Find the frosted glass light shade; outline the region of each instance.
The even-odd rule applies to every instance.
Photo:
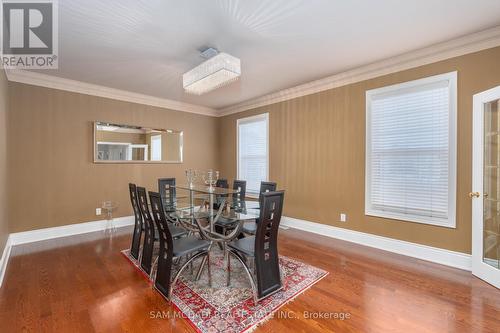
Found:
[[[183,74],[183,86],[186,92],[192,94],[200,95],[226,85],[237,80],[241,74],[241,70],[240,59],[237,58],[225,53],[220,53],[215,56],[207,60],[193,69]]]

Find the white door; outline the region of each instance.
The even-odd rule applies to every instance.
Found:
[[[472,206],[472,273],[482,279],[500,289],[500,153],[500,86],[475,95],[473,102],[473,183],[472,192],[468,195],[473,199]]]

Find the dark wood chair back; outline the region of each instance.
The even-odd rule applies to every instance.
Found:
[[[167,212],[171,212],[175,211],[176,189],[175,187],[176,183],[176,178],[162,178],[158,180],[158,191],[163,201],[164,207]]]
[[[216,185],[215,185],[216,187],[227,188],[225,189],[229,188],[229,185],[227,179],[226,179],[221,178],[216,181]]]
[[[229,184],[227,179],[218,179],[215,186],[218,187],[227,189],[229,188]],[[227,195],[221,195],[221,197],[227,197]]]
[[[277,183],[273,182],[266,182],[262,181],[260,185],[259,198],[259,207],[263,208],[262,207],[262,196],[263,194],[268,192],[272,192],[276,191],[277,187]]]
[[[163,205],[163,201],[161,196],[159,193],[149,192],[152,214],[158,230],[160,247],[159,252],[157,271],[156,278],[154,282],[156,287],[165,295],[169,295],[169,291],[170,287],[173,256],[173,237],[168,227],[168,223]]]
[[[282,287],[279,263],[278,248],[278,233],[282,212],[284,197],[284,191],[268,192],[262,194],[262,203],[259,221],[257,228],[255,238],[255,261],[257,284],[258,298],[264,298]]]
[[[143,247],[143,252],[141,262],[141,266],[144,271],[149,275],[151,272],[153,252],[154,247],[155,235],[155,229],[154,222],[151,216],[148,204],[146,189],[142,187],[137,187],[137,191],[138,197],[139,207],[143,218],[145,230],[145,235]]]
[[[233,194],[233,199],[239,200],[239,201],[243,202],[245,201],[246,193],[246,181],[242,180],[234,180],[233,185],[233,190],[239,190],[239,192]]]
[[[227,189],[229,188],[229,184],[227,180],[228,179],[226,179],[221,178],[217,180],[215,186],[218,187]],[[223,198],[227,198],[227,195],[216,195],[216,201],[214,204],[214,209],[219,209],[221,202]]]
[[[129,188],[130,198],[134,214],[135,221],[130,253],[135,259],[139,259],[139,254],[142,234],[143,228],[143,221],[141,212],[140,212],[137,195],[137,189],[135,184],[130,183]]]

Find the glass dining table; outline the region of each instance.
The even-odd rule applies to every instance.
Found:
[[[210,232],[215,233],[215,226],[220,217],[224,217],[225,219],[240,220],[253,220],[259,217],[260,212],[258,202],[246,200],[246,201],[239,200],[238,190],[218,187],[214,187],[198,185],[175,185],[176,190],[183,190],[188,192],[187,198],[190,199],[185,203],[178,203],[175,212],[177,218],[185,220],[190,218],[194,223],[194,219],[205,219],[209,222]]]
[[[241,230],[238,224],[242,224],[246,222],[258,219],[260,214],[259,204],[257,201],[239,200],[239,190],[232,189],[199,185],[175,185],[177,192],[182,191],[187,191],[188,202],[178,202],[174,213],[177,220],[181,221],[183,225],[189,224],[194,228],[190,230],[197,230],[202,237],[210,241],[209,251],[213,248],[214,243],[220,244],[224,252],[224,259],[227,259],[226,244],[237,237]],[[228,234],[221,232],[216,228],[217,222],[223,220],[227,224],[232,225],[231,232]],[[202,262],[196,276],[197,281],[200,277],[203,269],[206,264],[206,256]],[[204,226],[201,221],[206,221]]]

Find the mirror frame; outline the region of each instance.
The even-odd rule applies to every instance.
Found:
[[[93,121],[93,160],[94,164],[179,164],[183,163],[184,153],[184,131],[182,131],[171,129],[159,129],[152,127],[139,126],[135,125],[119,124],[113,122],[101,121]],[[97,160],[97,142],[96,138],[97,134],[97,125],[100,123],[105,123],[114,126],[124,126],[140,128],[144,128],[151,129],[157,131],[172,131],[180,134],[180,161],[152,161],[132,160],[128,161],[118,160]]]

